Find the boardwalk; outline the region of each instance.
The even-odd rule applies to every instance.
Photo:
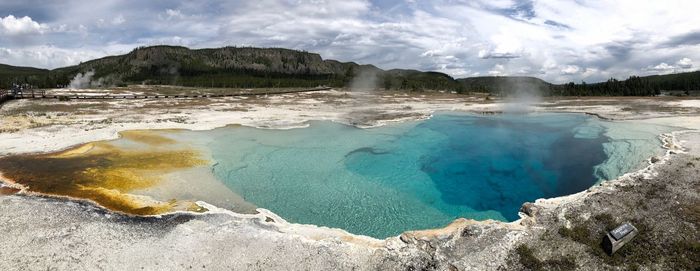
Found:
[[[5,102],[13,98],[13,97],[10,91],[8,90],[0,89],[0,106]]]
[[[246,96],[270,95],[296,93],[332,90],[328,87],[321,87],[319,88],[296,90],[272,90],[261,92],[221,94],[213,94],[191,95],[186,94],[174,95],[147,95],[125,94],[110,94],[98,95],[76,94],[54,95],[46,95],[45,90],[27,90],[16,94],[8,90],[0,90],[0,105],[5,102],[12,99],[43,99],[76,100],[94,100],[117,99],[153,99],[176,98],[214,98],[223,97]]]

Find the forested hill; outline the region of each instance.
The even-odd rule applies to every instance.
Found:
[[[447,90],[461,93],[486,92],[495,95],[506,95],[516,92],[526,92],[544,95],[579,96],[593,95],[638,96],[656,95],[663,90],[700,90],[700,71],[685,73],[639,77],[633,76],[625,80],[611,79],[605,82],[588,84],[584,83],[552,84],[534,77],[475,77],[455,79],[443,73],[396,69],[386,71],[371,65],[360,65],[356,63],[322,59],[318,54],[301,51],[277,48],[226,47],[213,49],[192,49],[176,46],[153,46],[137,48],[127,54],[96,59],[72,66],[51,70],[0,65],[0,88],[8,88],[15,84],[27,84],[40,88],[50,88],[67,85],[78,74],[91,74],[90,87],[122,86],[129,84],[157,84],[202,87],[254,88],[259,87],[313,87],[321,85],[335,87],[349,87],[356,86],[405,91]]]
[[[546,96],[646,96],[657,95],[664,90],[687,91],[700,91],[700,71],[663,75],[642,76],[632,76],[625,80],[619,80],[612,78],[604,82],[588,84],[584,82],[580,83],[552,84],[535,77],[474,77],[457,79],[464,87],[468,91],[484,92],[496,95],[506,95],[517,92],[535,93]]]
[[[689,91],[700,91],[700,71],[662,75],[654,75],[641,77],[637,76],[632,76],[625,80],[610,79],[604,82],[589,84],[583,82],[579,84],[571,83],[560,85],[552,85],[548,92],[551,95],[588,96],[641,96],[658,95],[663,91],[683,91],[687,93]]]
[[[49,74],[49,70],[27,67],[9,66],[11,65],[0,64],[0,88],[7,88],[11,86],[12,82],[20,83],[29,82],[29,81],[33,82],[37,80],[38,78],[42,78]]]
[[[341,62],[333,60],[323,60],[319,54],[279,48],[226,47],[213,49],[192,49],[176,46],[139,47],[124,55],[112,56],[88,61],[77,65],[34,74],[17,73],[17,76],[0,78],[0,85],[6,87],[14,83],[28,83],[38,87],[54,87],[58,85],[67,85],[76,74],[92,72],[92,86],[117,86],[129,84],[160,84],[199,87],[223,87],[244,88],[267,87],[313,87],[321,85],[336,87],[344,87],[352,85],[357,81],[382,88],[413,90],[459,90],[460,86],[452,77],[442,73],[407,70],[393,70],[385,71],[371,65],[360,65],[353,62]]]

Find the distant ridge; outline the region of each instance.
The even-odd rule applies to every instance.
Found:
[[[37,70],[30,73],[21,73],[18,69],[16,76],[0,77],[0,85],[7,87],[14,82],[26,82],[39,87],[54,87],[58,85],[67,85],[76,74],[94,73],[92,77],[93,86],[122,86],[128,84],[156,84],[198,87],[223,87],[244,88],[267,87],[313,87],[321,85],[335,87],[344,87],[358,84],[362,86],[418,91],[427,90],[458,90],[460,86],[454,79],[447,74],[412,70],[391,70],[385,71],[372,65],[360,65],[356,63],[322,59],[319,54],[280,48],[227,47],[212,49],[190,49],[179,46],[153,46],[137,48],[124,55],[110,56],[84,62],[78,65],[50,70]]]
[[[26,83],[40,88],[47,88],[67,85],[78,73],[91,75],[91,86],[123,86],[129,84],[156,84],[201,87],[230,87],[234,88],[277,87],[313,87],[321,85],[335,87],[369,87],[405,91],[420,91],[441,90],[461,93],[470,92],[485,92],[497,95],[506,95],[517,91],[536,92],[542,95],[656,95],[662,90],[700,90],[700,71],[684,73],[638,77],[633,76],[625,80],[611,79],[605,82],[590,84],[552,84],[535,77],[475,77],[455,79],[445,73],[398,69],[383,70],[371,65],[362,65],[352,62],[341,62],[334,60],[324,60],[319,54],[281,48],[228,47],[208,49],[190,49],[185,47],[161,45],[137,48],[126,54],[105,57],[84,62],[78,65],[49,70],[26,67],[18,67],[0,64],[0,87],[7,88],[14,84]]]

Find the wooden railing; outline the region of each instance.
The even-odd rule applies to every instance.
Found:
[[[32,90],[27,90],[13,97],[13,98],[18,99],[43,98],[52,99],[61,99],[61,98],[70,100],[77,99],[75,100],[92,99],[149,99],[172,98],[214,98],[223,97],[246,96],[271,95],[285,94],[331,90],[333,88],[323,87],[318,88],[295,90],[271,90],[262,92],[244,93],[218,94],[204,94],[198,95],[180,94],[176,95],[172,94],[166,95],[147,95],[125,94],[112,94],[90,95],[77,93],[73,94],[48,95],[42,90],[35,90],[33,93]]]
[[[75,99],[79,100],[86,99],[147,99],[170,98],[214,98],[223,97],[246,96],[269,95],[285,94],[307,92],[331,90],[329,87],[319,87],[319,88],[295,90],[273,90],[261,92],[247,93],[215,94],[191,95],[184,94],[176,95],[146,95],[124,94],[111,94],[97,95],[75,94],[51,95],[46,95],[45,90],[39,90],[29,89],[18,91],[0,90],[0,105],[5,102],[12,99],[48,99],[71,100]]]
[[[41,89],[26,89],[19,91],[16,95],[15,93],[14,98],[20,99],[29,98],[45,98],[45,90]]]
[[[11,93],[9,90],[5,90],[3,89],[1,90],[0,91],[0,105],[1,105],[5,102],[13,98]]]

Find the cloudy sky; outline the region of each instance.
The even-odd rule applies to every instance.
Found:
[[[181,45],[196,48],[232,46],[283,47],[320,53],[323,58],[372,64],[385,69],[400,68],[441,71],[456,77],[492,75],[531,75],[555,82],[604,80],[611,77],[624,78],[628,76],[696,70],[700,65],[700,1],[640,1],[632,0],[598,1],[593,0],[547,1],[505,0],[445,1],[394,0],[380,1],[348,0],[326,1],[322,0],[190,1],[137,1],[107,0],[93,1],[65,0],[61,1],[1,0],[0,5],[0,63],[51,68],[71,65],[97,57],[125,53],[138,46],[162,44]]]

